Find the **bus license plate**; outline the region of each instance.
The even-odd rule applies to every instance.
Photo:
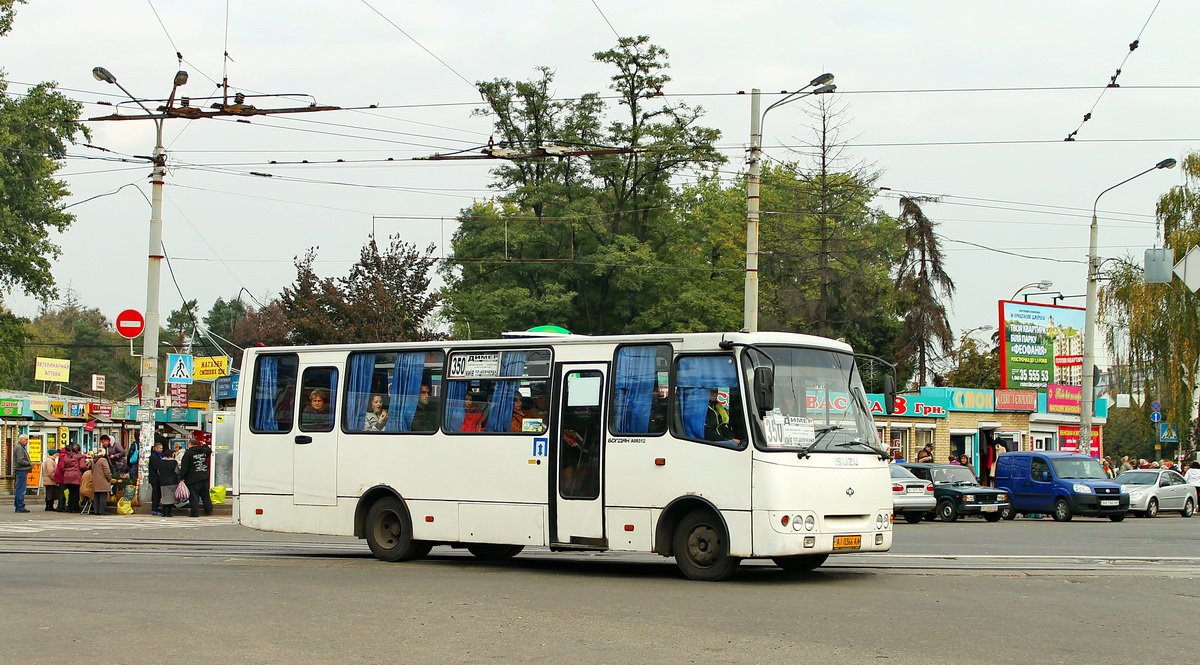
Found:
[[[833,540],[833,549],[837,550],[846,549],[859,549],[861,546],[861,535],[853,535],[851,536],[835,536]]]
[[[982,512],[996,512],[999,508],[995,505],[983,505],[981,508]]]
[[[1119,505],[1119,500],[1101,500],[1101,506],[1106,507],[1115,507]]]

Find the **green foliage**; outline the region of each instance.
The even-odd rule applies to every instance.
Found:
[[[1112,456],[1114,460],[1126,455],[1133,459],[1157,459],[1163,455],[1156,455],[1154,444],[1157,439],[1157,431],[1150,419],[1149,400],[1141,406],[1132,405],[1128,408],[1109,408],[1108,417],[1103,429],[1103,442],[1106,455]]]
[[[1114,387],[1120,392],[1145,394],[1147,400],[1160,400],[1169,421],[1177,425],[1184,449],[1196,449],[1197,423],[1191,419],[1196,407],[1195,397],[1197,372],[1200,368],[1200,296],[1190,292],[1179,282],[1164,284],[1146,284],[1141,266],[1126,258],[1108,271],[1109,281],[1100,294],[1100,314],[1108,324],[1106,343],[1116,363]],[[1191,153],[1182,161],[1185,182],[1160,197],[1156,213],[1162,225],[1165,244],[1174,250],[1174,262],[1182,259],[1190,249],[1200,244],[1200,153]]]
[[[38,356],[71,360],[70,381],[63,385],[63,391],[72,394],[91,394],[91,374],[103,374],[106,378],[105,399],[118,399],[134,393],[139,382],[138,364],[129,352],[128,342],[115,333],[110,323],[98,309],[87,308],[78,302],[69,292],[60,307],[48,309],[26,325],[24,332],[25,346],[14,372],[7,376],[5,386],[20,390],[42,390],[43,384],[34,380],[35,361]]]
[[[945,302],[952,299],[955,287],[953,281],[943,268],[943,256],[936,232],[936,224],[925,215],[919,204],[930,199],[902,197],[900,201],[901,213],[899,218],[904,234],[904,249],[894,284],[904,312],[901,333],[896,342],[896,357],[902,366],[915,370],[915,382],[921,386],[931,379],[931,360],[947,354],[954,348],[954,337],[948,318]]]
[[[439,296],[430,292],[430,271],[437,260],[431,245],[422,253],[413,245],[393,236],[382,254],[373,238],[361,250],[360,258],[347,276],[338,278],[320,277],[312,270],[318,248],[311,248],[297,263],[297,280],[284,290],[279,299],[279,310],[287,326],[287,342],[293,344],[313,344],[425,340],[438,338],[431,319],[440,301]]]
[[[956,365],[943,376],[942,382],[948,386],[990,389],[999,389],[999,348],[994,346],[989,348],[968,335],[961,345],[954,359]]]

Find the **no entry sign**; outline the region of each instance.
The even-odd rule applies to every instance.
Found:
[[[128,309],[118,314],[115,321],[116,330],[118,334],[127,339],[133,339],[141,335],[144,330],[145,322],[143,315],[138,310]]]

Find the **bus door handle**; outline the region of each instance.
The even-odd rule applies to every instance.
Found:
[[[312,443],[312,437],[307,435],[297,435],[295,438],[295,444],[307,444]]]

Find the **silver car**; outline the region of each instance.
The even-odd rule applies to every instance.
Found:
[[[1167,469],[1137,469],[1124,472],[1115,477],[1116,482],[1121,484],[1129,495],[1129,511],[1147,517],[1156,517],[1160,511],[1179,511],[1182,517],[1190,517],[1195,511],[1197,504],[1197,490],[1175,471]]]
[[[920,523],[926,514],[931,514],[936,506],[936,498],[934,494],[934,487],[929,481],[918,478],[907,469],[896,464],[890,464],[890,468],[892,483],[893,511],[894,515],[902,515],[911,524]]]

